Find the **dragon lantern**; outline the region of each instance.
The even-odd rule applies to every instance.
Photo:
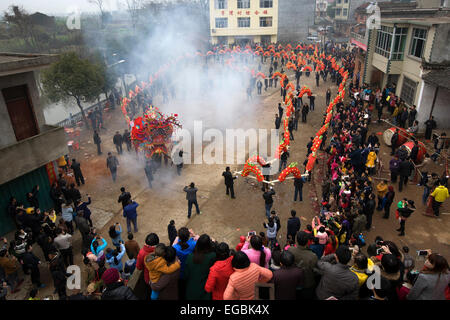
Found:
[[[181,128],[177,114],[172,114],[168,116],[160,112],[158,108],[152,106],[147,108],[142,117],[137,117],[133,122],[131,132],[131,139],[136,149],[143,151],[146,157],[150,158],[154,155],[169,155],[172,147],[172,135],[175,128]]]

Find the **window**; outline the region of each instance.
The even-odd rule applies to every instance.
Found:
[[[227,28],[228,26],[228,18],[216,18],[215,20],[216,24],[216,28]]]
[[[402,89],[400,97],[409,105],[414,105],[415,96],[418,83],[404,76],[403,81]]]
[[[410,50],[410,55],[414,56],[418,58],[422,58],[423,52],[425,46],[427,31],[428,30],[415,28],[413,30],[411,45]]]
[[[215,9],[227,9],[227,0],[215,0]]]
[[[273,6],[273,0],[260,0],[260,8],[272,8]]]
[[[335,14],[336,16],[340,16],[341,14],[342,9],[340,8],[336,8],[336,13]]]
[[[337,4],[341,4],[342,1],[341,0],[337,0]]]
[[[272,17],[260,17],[260,27],[272,27]]]
[[[377,39],[376,43],[375,52],[387,58],[389,58],[391,47],[393,29],[392,27],[382,26],[381,29],[377,29]]]
[[[348,10],[349,9],[345,8],[343,10],[343,16],[347,16],[348,14]]]
[[[347,4],[348,2],[348,0],[344,0],[344,3]]]
[[[245,17],[247,18],[238,18],[238,27],[241,28],[249,28],[250,26],[250,17]]]
[[[237,0],[237,8],[241,9],[245,9],[250,8],[250,0]]]
[[[394,43],[392,51],[391,60],[403,60],[404,51],[405,47],[408,30],[408,28],[396,28],[395,31],[394,39]]]

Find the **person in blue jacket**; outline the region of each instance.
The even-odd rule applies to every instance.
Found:
[[[184,271],[186,263],[187,256],[194,251],[196,244],[195,236],[191,233],[189,229],[185,227],[183,227],[178,230],[178,236],[175,240],[173,246],[176,251],[176,255],[180,261],[181,268],[180,269],[179,283],[179,287],[181,295],[185,294],[186,285],[184,277]],[[184,299],[184,297],[180,295],[180,299]]]
[[[126,250],[124,245],[122,241],[120,244],[120,252],[117,248],[113,250],[113,249],[109,248],[107,249],[106,258],[106,262],[109,264],[110,268],[114,268],[118,270],[121,274],[123,270],[122,258],[124,255],[126,251]]]
[[[122,228],[120,224],[119,223],[115,223],[115,225],[111,226],[109,230],[109,234],[112,240],[113,245],[118,248],[119,246],[120,248],[120,243],[123,242],[122,237],[121,239]]]
[[[103,251],[106,247],[108,245],[106,240],[102,237],[101,236],[97,236],[92,240],[90,248],[91,248],[91,252],[96,256],[97,256],[97,260],[101,260],[104,253]],[[102,240],[102,244],[100,246],[99,241],[100,240]]]
[[[137,223],[137,213],[136,209],[139,205],[138,203],[133,201],[130,199],[127,204],[123,209],[123,217],[125,217],[126,218],[127,228],[128,233],[131,233],[131,223],[133,223],[135,233],[138,232]]]

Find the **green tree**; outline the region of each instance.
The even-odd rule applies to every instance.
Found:
[[[51,101],[55,102],[62,101],[66,101],[70,99],[75,99],[87,127],[89,126],[82,103],[93,102],[102,93],[104,85],[104,74],[101,65],[93,63],[86,59],[81,59],[74,52],[62,54],[59,61],[55,63],[43,72],[42,76],[42,80],[45,93]]]

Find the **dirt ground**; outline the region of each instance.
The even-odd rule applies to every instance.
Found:
[[[98,156],[92,140],[92,130],[83,130],[80,139],[80,150],[70,152],[70,158],[76,157],[80,162],[87,183],[80,187],[81,195],[90,194],[92,198],[91,208],[93,221],[107,241],[111,240],[106,230],[115,222],[120,222],[124,229],[122,239],[126,240],[126,224],[122,214],[121,205],[117,201],[122,185],[131,193],[133,198],[138,204],[138,222],[139,232],[135,234],[135,239],[142,245],[147,234],[153,232],[158,234],[162,242],[168,243],[167,226],[171,219],[175,220],[177,229],[186,226],[198,234],[206,233],[219,242],[224,241],[232,247],[239,243],[239,236],[246,235],[249,230],[264,231],[265,212],[261,186],[252,179],[239,177],[235,182],[236,200],[225,195],[225,187],[222,175],[226,165],[193,164],[184,166],[181,176],[176,175],[176,166],[163,168],[156,174],[152,189],[148,188],[144,172],[142,156],[138,161],[134,152],[128,153],[125,148],[123,155],[117,155],[121,165],[118,170],[118,179],[114,184],[106,167],[106,155],[108,151],[117,154],[111,139],[117,129],[122,133],[127,126],[119,107],[116,109],[104,113],[104,122],[107,129],[101,131],[103,155]],[[449,259],[450,228],[449,206],[448,201],[441,208],[442,215],[438,218],[425,217],[421,213],[425,211],[421,198],[424,189],[411,182],[400,194],[395,186],[397,203],[403,196],[416,202],[417,212],[407,221],[405,237],[398,237],[396,230],[399,227],[392,209],[390,220],[381,219],[382,213],[374,212],[372,231],[365,233],[368,243],[372,242],[377,235],[395,242],[400,246],[408,245],[414,257],[416,250],[429,248],[444,255]],[[281,220],[281,229],[278,235],[281,245],[285,244],[287,222],[291,209],[295,209],[301,220],[303,229],[310,223],[317,209],[318,200],[315,195],[321,195],[320,179],[323,175],[323,168],[320,161],[313,173],[313,182],[306,184],[303,189],[303,202],[293,202],[294,189],[292,180],[288,180],[274,187],[275,192],[273,209],[277,212]],[[298,131],[294,131],[294,139],[291,144],[289,163],[294,162],[302,164],[305,159],[307,141],[320,128],[325,105],[325,94],[327,87],[331,88],[332,96],[336,95],[337,87],[321,80],[319,89],[315,86],[315,78],[302,76],[300,86],[307,85],[317,97],[315,110],[308,114],[307,123],[299,122]],[[257,115],[255,121],[250,127],[274,129],[274,118],[280,98],[279,85],[276,89],[270,89],[248,103],[243,92],[242,99],[243,106],[254,109]],[[187,203],[183,187],[194,181],[198,189],[198,201],[202,214],[196,216],[194,207],[191,219],[187,219]],[[42,267],[42,281],[48,286],[39,292],[40,296],[52,295],[52,281],[44,263]],[[154,101],[163,111],[168,110],[183,114],[182,101],[171,102],[169,107],[160,104],[162,100],[158,96]],[[77,230],[74,237],[75,243],[76,263],[82,265],[80,249],[80,237]],[[380,159],[388,166],[390,149],[381,142]],[[384,132],[389,126],[384,123],[370,125],[368,136],[372,132]],[[244,117],[236,115],[235,128],[246,128],[250,126]],[[27,296],[26,288],[14,297],[21,300]],[[242,169],[242,165],[230,165],[232,171]],[[444,170],[443,166],[435,165],[435,170],[440,174]],[[42,251],[36,246],[34,251],[40,256]],[[211,103],[200,99],[199,103]],[[294,76],[289,72],[291,82]],[[389,179],[387,172],[383,176]],[[268,71],[266,64],[263,71]]]

